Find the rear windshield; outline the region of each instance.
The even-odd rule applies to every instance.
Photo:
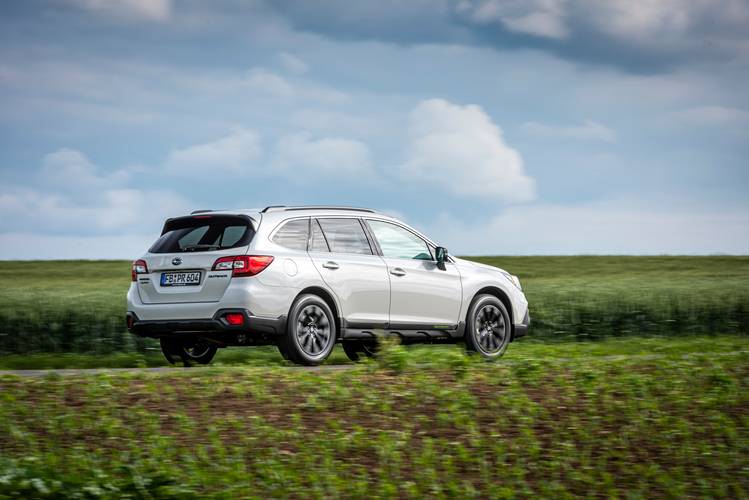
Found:
[[[240,247],[248,245],[252,239],[255,233],[254,229],[248,218],[237,216],[211,216],[204,215],[198,216],[184,217],[167,221],[162,232],[162,236],[154,243],[148,252],[155,253],[171,253],[208,251]]]

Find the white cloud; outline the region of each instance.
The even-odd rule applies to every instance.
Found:
[[[41,178],[44,182],[38,187],[32,187],[8,185],[0,187],[0,209],[6,216],[2,225],[3,234],[17,233],[85,235],[127,234],[133,232],[148,230],[157,232],[166,217],[181,214],[190,208],[190,202],[173,191],[160,189],[138,189],[128,186],[130,177],[127,171],[119,171],[106,175],[82,153],[71,149],[62,149],[46,155],[39,171],[30,173],[32,178]]]
[[[498,22],[508,30],[514,32],[555,39],[565,38],[568,34],[568,29],[565,22],[567,0],[463,0],[457,3],[456,11],[473,22],[479,24],[488,24]]]
[[[240,83],[243,89],[262,94],[281,100],[298,100],[303,102],[314,101],[330,104],[338,104],[348,100],[348,95],[340,91],[331,88],[318,86],[308,82],[295,80],[294,84],[287,78],[265,68],[257,67],[249,70],[246,76]]]
[[[455,253],[492,255],[609,254],[709,254],[722,253],[749,254],[749,215],[744,211],[715,211],[681,207],[644,207],[641,200],[620,200],[574,205],[537,204],[509,207],[500,214],[484,222],[467,221],[445,214],[426,225],[428,234],[433,234],[439,243],[445,245]]]
[[[309,174],[323,175],[340,174],[347,176],[362,175],[369,175],[373,174],[371,154],[367,145],[360,141],[337,137],[326,137],[319,139],[312,139],[310,135],[306,133],[285,135],[277,142],[272,165],[277,172],[293,177]]]
[[[481,26],[497,25],[506,31],[561,41],[572,40],[568,56],[580,56],[589,60],[597,51],[602,56],[599,61],[611,64],[628,63],[632,52],[638,52],[645,59],[658,56],[664,62],[673,62],[673,56],[687,60],[706,56],[713,60],[727,57],[740,61],[746,61],[747,25],[749,21],[749,3],[744,0],[723,0],[717,9],[715,0],[452,0],[453,13],[464,22]],[[579,48],[579,44],[598,44],[594,51]],[[623,54],[619,46],[627,46]]]
[[[145,234],[138,233],[108,236],[68,236],[50,235],[22,232],[0,233],[0,259],[17,259],[21,260],[40,259],[135,259],[147,250],[154,241],[157,233]]]
[[[459,106],[441,99],[431,99],[420,103],[411,112],[409,118],[409,142],[406,162],[401,172],[404,176],[424,183],[433,182],[458,195],[487,197],[509,202],[529,201],[535,197],[535,181],[526,175],[520,154],[505,143],[501,130],[478,105]]]
[[[602,2],[595,0],[579,0],[579,4],[583,8],[589,19],[597,28],[606,33],[629,40],[641,38],[659,37],[664,38],[684,33],[690,24],[690,11],[689,4],[696,6],[701,1],[687,0],[609,0]]]
[[[164,21],[170,18],[172,11],[172,4],[171,0],[72,0],[73,3],[84,9],[112,17],[131,20],[158,21]]]
[[[744,0],[724,0],[717,9],[714,0],[575,0],[571,5],[581,25],[627,44],[631,49],[657,53],[681,54],[688,57],[700,54],[721,58],[726,56],[740,59],[745,56],[746,26],[749,21],[749,4]]]
[[[746,126],[749,125],[749,111],[736,108],[720,106],[699,106],[677,111],[672,114],[672,118],[677,121],[686,124],[703,126],[740,125]]]
[[[307,63],[298,57],[294,55],[287,52],[282,52],[279,54],[279,58],[282,65],[288,72],[295,74],[301,74],[305,73],[310,69]]]
[[[165,162],[166,171],[185,175],[202,176],[213,174],[227,174],[240,175],[249,173],[262,157],[262,144],[256,132],[242,128],[237,128],[227,136],[216,140],[175,150],[169,153]]]
[[[607,126],[591,120],[586,120],[580,125],[574,125],[564,126],[552,125],[536,122],[528,122],[522,125],[522,130],[529,134],[541,137],[553,137],[565,139],[594,140],[606,142],[616,142],[616,133]]]
[[[87,191],[100,190],[115,186],[121,185],[128,180],[129,176],[128,172],[123,170],[116,171],[105,175],[100,173],[98,167],[89,160],[81,151],[64,148],[48,154],[43,159],[40,175],[42,182],[60,189],[70,191]]]
[[[311,174],[326,176],[333,173],[345,176],[370,175],[374,172],[372,157],[368,146],[360,141],[342,137],[328,136],[316,138],[305,132],[283,135],[276,142],[267,159],[264,160],[262,142],[255,132],[240,127],[227,136],[208,142],[174,150],[169,153],[164,163],[164,168],[166,172],[188,176],[201,177],[212,174],[228,174],[235,176],[258,174],[291,178]],[[264,164],[271,168],[260,169]]]
[[[283,77],[263,68],[253,68],[248,73],[244,84],[252,91],[264,93],[273,97],[285,99],[293,97],[295,93],[294,89],[290,83]]]
[[[8,217],[3,224],[3,232],[12,232],[30,231],[49,234],[69,234],[80,235],[126,233],[147,228],[157,231],[166,217],[185,213],[190,207],[190,203],[178,194],[168,190],[144,190],[124,187],[120,188],[71,194],[63,191],[34,189],[14,186],[9,186],[0,191],[0,208]]]

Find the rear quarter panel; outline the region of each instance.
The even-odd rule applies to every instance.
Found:
[[[308,253],[300,250],[292,250],[274,243],[268,239],[268,232],[257,235],[249,253],[259,255],[274,255],[274,261],[264,270],[254,277],[263,286],[266,294],[276,294],[284,299],[277,302],[273,301],[281,314],[287,314],[294,299],[302,290],[311,287],[323,288],[330,291],[322,279]],[[335,296],[332,292],[330,296]]]

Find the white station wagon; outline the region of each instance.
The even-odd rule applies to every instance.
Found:
[[[283,357],[299,364],[315,365],[325,361],[338,341],[352,360],[374,353],[379,336],[398,336],[402,343],[464,343],[468,350],[489,358],[501,357],[512,340],[526,334],[530,322],[527,302],[518,278],[500,269],[456,258],[411,227],[391,217],[369,209],[315,206],[294,207],[272,206],[261,210],[199,211],[165,221],[160,239],[132,265],[132,281],[127,297],[127,327],[133,334],[160,339],[162,351],[169,362],[210,363],[218,348],[239,345],[277,345]]]

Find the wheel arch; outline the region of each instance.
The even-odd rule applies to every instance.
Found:
[[[513,306],[509,296],[501,288],[494,286],[485,286],[477,291],[473,296],[470,303],[471,304],[481,295],[491,295],[497,298],[505,307],[509,315],[510,319],[512,336],[510,340],[514,339],[515,330]],[[466,316],[466,325],[468,325],[468,315],[471,309],[469,306]]]
[[[300,296],[308,294],[317,295],[327,303],[333,313],[336,330],[336,338],[341,338],[341,325],[340,310],[331,292],[320,286],[309,286],[299,292],[294,299],[292,306]]]

